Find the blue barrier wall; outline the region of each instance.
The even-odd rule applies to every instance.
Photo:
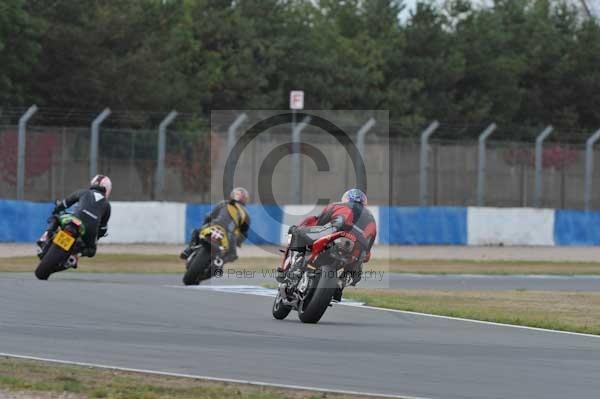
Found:
[[[403,245],[467,245],[469,237],[477,236],[477,231],[469,231],[468,208],[450,207],[380,207],[378,224],[379,240],[380,244]],[[49,203],[39,203],[24,201],[0,200],[0,242],[34,242],[44,230],[53,205]],[[600,245],[600,212],[590,212],[570,210],[557,210],[553,213],[554,221],[542,229],[554,237],[554,245]],[[283,215],[282,209],[275,205],[266,205],[252,204],[247,207],[252,221],[248,242],[259,245],[269,244],[280,245]],[[205,216],[213,207],[208,204],[187,204],[185,208],[185,240],[187,241],[193,229],[200,226]],[[140,242],[149,242],[157,237],[147,237],[148,223],[142,223],[127,226],[129,235],[140,236]],[[180,242],[182,227],[167,227],[165,231],[171,242]],[[519,226],[525,233],[529,231],[539,233],[538,228],[526,222]],[[172,214],[168,204],[156,202],[155,206],[161,212]],[[502,208],[485,208],[497,216],[512,211]],[[120,205],[129,212],[137,203],[114,203],[116,209]],[[474,214],[470,218],[483,218],[478,222],[486,225],[488,217]],[[108,225],[118,230],[122,229],[117,220],[112,220]],[[113,242],[134,242],[122,240],[117,233],[113,232]],[[531,243],[524,238],[514,245],[527,245]],[[508,223],[512,229],[516,223],[508,217],[504,223]]]
[[[185,237],[184,238],[187,243],[191,236],[192,231],[197,228],[201,226],[203,222],[205,217],[212,209],[212,205],[208,204],[187,204],[186,210]]]
[[[247,207],[251,222],[251,226],[248,237],[247,243],[251,243],[257,245],[263,245],[268,244],[279,245],[281,224],[282,220],[282,211],[280,207],[275,205],[268,205],[250,204]],[[203,223],[204,217],[211,211],[212,206],[208,204],[188,204],[186,208],[186,231],[185,236],[188,241],[192,231]]]
[[[412,245],[416,244],[427,245],[435,244],[458,245],[467,245],[467,208],[449,207],[380,207],[379,226],[380,244],[393,244]]]
[[[570,210],[556,210],[555,214],[554,237],[556,245],[600,245],[600,212],[590,212]]]
[[[54,206],[52,203],[39,203],[24,201],[0,200],[0,242],[33,242],[37,240],[47,227],[47,220]]]
[[[281,232],[283,216],[283,211],[278,205],[264,205],[254,204],[248,206],[248,210],[251,221],[251,226],[248,238],[248,242],[258,245],[264,245],[268,244],[273,245],[280,245]]]

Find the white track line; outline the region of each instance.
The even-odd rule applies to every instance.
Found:
[[[414,315],[435,318],[459,321],[480,324],[503,327],[507,327],[519,329],[530,330],[541,332],[545,332],[594,338],[600,338],[600,335],[582,333],[549,329],[534,327],[509,324],[471,319],[423,313],[418,312],[384,308],[365,305],[361,306],[351,306],[360,309],[362,308],[366,309],[390,312]],[[337,305],[344,305],[344,303],[340,303]]]
[[[355,303],[347,303],[341,302],[335,305],[346,306],[361,309],[365,309],[412,315],[450,320],[473,323],[494,326],[505,327],[551,333],[568,335],[594,338],[599,339],[600,335],[582,333],[549,329],[543,328],[517,325],[479,320],[431,314],[418,312],[384,308],[365,305],[358,305]],[[232,293],[236,294],[262,296],[265,295],[258,295],[248,291],[244,292],[232,290],[220,289],[221,290],[214,289],[213,292]],[[189,287],[170,285],[171,288],[178,288],[189,289]],[[262,290],[266,290],[266,288],[256,286]],[[228,286],[219,286],[223,288]]]
[[[59,364],[70,365],[120,371],[171,377],[185,378],[210,381],[218,382],[233,383],[256,386],[260,386],[285,389],[299,390],[315,392],[329,393],[350,395],[402,399],[432,399],[430,398],[401,395],[396,395],[345,390],[341,390],[316,387],[307,387],[295,385],[281,384],[256,381],[234,379],[195,375],[140,369],[122,367],[98,364],[63,360],[22,355],[4,353],[0,352],[0,357],[4,357],[38,361],[54,363]]]

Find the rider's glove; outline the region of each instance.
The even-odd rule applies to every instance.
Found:
[[[104,237],[108,235],[107,230],[108,232],[108,228],[106,226],[104,227],[100,227],[98,233],[98,238]]]
[[[53,215],[57,215],[58,214],[66,209],[64,201],[58,200],[55,201],[55,206],[52,212]]]

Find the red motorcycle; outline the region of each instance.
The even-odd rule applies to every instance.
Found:
[[[288,238],[288,244],[277,278],[279,286],[272,310],[274,318],[281,320],[286,318],[292,310],[296,310],[301,321],[305,323],[317,323],[321,318],[334,299],[334,295],[341,300],[341,292],[353,279],[353,273],[360,272],[360,266],[366,258],[366,242],[358,228],[354,227],[348,231],[339,231],[330,225],[303,228],[290,227]]]

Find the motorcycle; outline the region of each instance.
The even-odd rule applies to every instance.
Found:
[[[222,226],[215,224],[203,226],[200,231],[198,242],[191,246],[192,252],[186,261],[186,271],[183,278],[183,285],[197,285],[202,281],[209,279],[214,276],[218,277],[222,275],[223,267],[229,251],[229,240],[227,232]]]
[[[274,318],[280,320],[285,319],[292,310],[296,310],[301,321],[305,323],[317,323],[331,304],[337,291],[340,295],[346,286],[352,282],[352,273],[356,271],[356,265],[361,264],[366,257],[366,246],[361,234],[355,226],[349,231],[338,231],[333,227],[328,225],[305,228],[299,235],[295,227],[291,228],[288,237],[288,244],[277,279],[279,283],[276,297],[273,304],[272,311]]]
[[[47,280],[51,274],[73,268],[77,268],[79,255],[85,245],[82,238],[86,235],[85,226],[79,218],[67,213],[52,216],[57,227],[51,233],[45,232],[38,242],[39,247],[38,257],[40,258],[40,262],[35,271],[36,277],[41,280]]]

